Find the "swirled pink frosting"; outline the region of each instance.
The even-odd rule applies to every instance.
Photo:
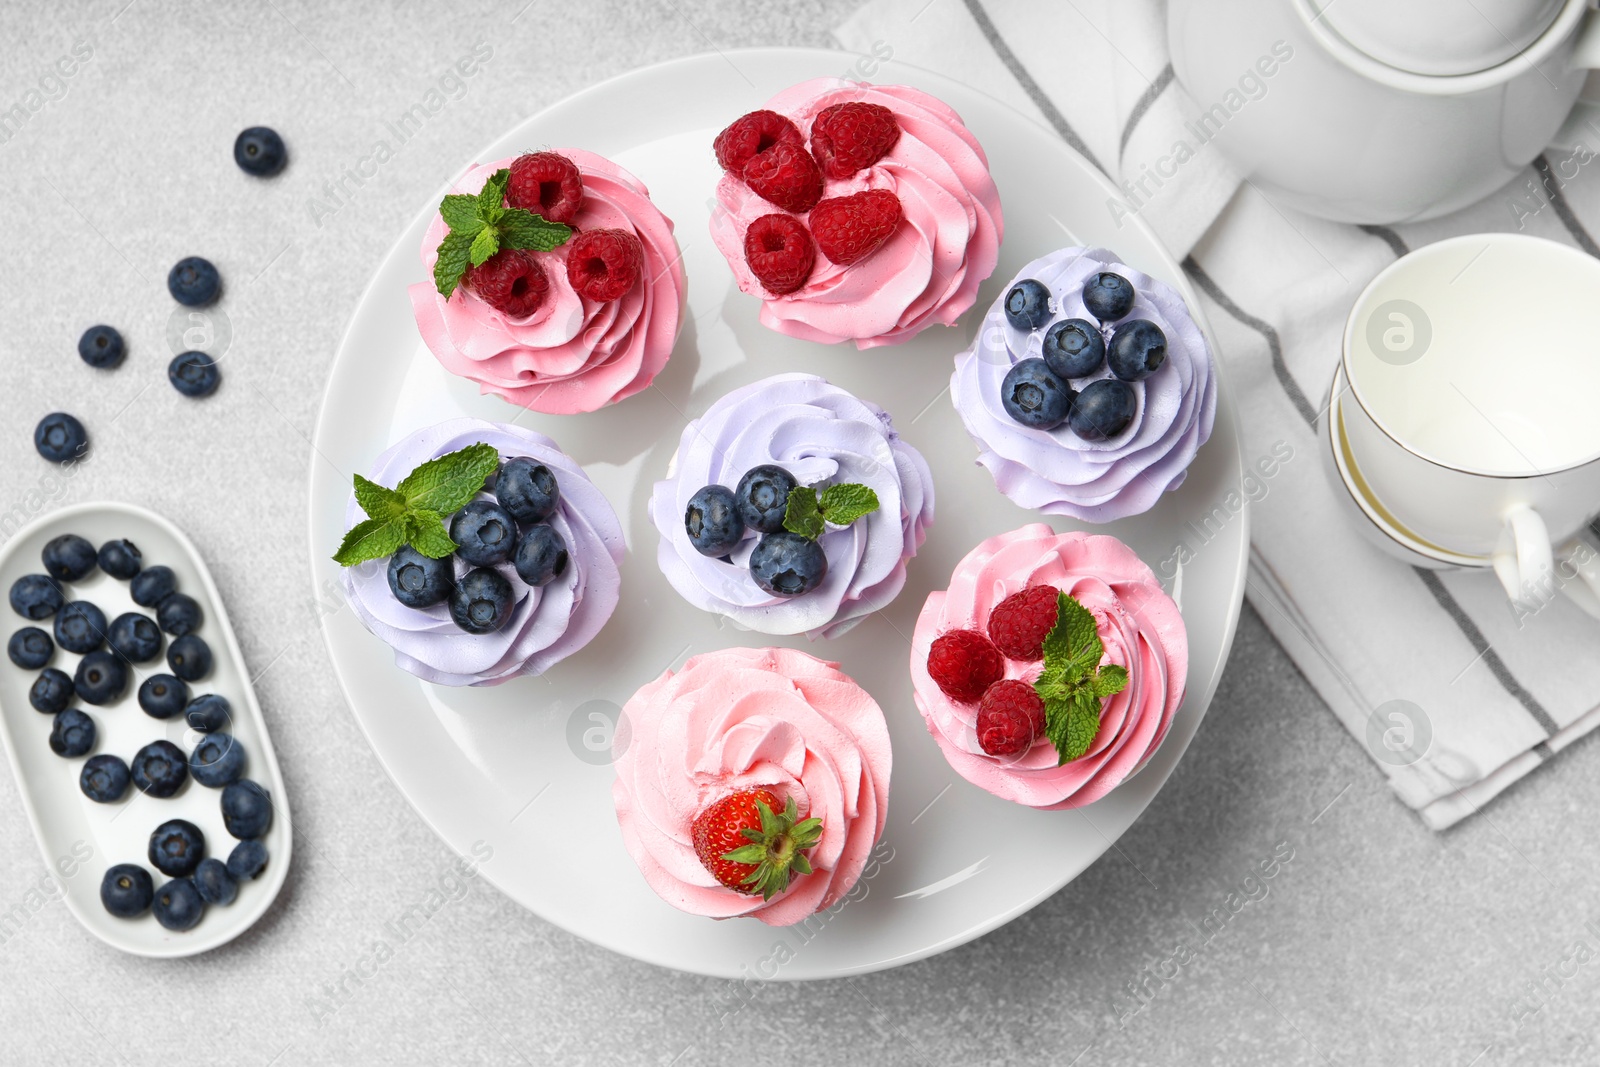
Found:
[[[934,739],[953,768],[967,780],[1000,797],[1035,808],[1058,809],[1082,806],[1099,798],[1139,769],[1161,743],[1185,692],[1188,647],[1185,626],[1176,604],[1163,591],[1151,569],[1116,537],[1075,532],[1059,534],[1043,524],[1031,524],[980,542],[955,568],[948,590],[929,594],[914,631],[910,663],[915,701]],[[977,705],[952,701],[928,675],[927,660],[933,639],[954,628],[985,630],[991,609],[1011,594],[1036,585],[1052,586],[1074,597],[1094,614],[1105,650],[1102,662],[1121,665],[1129,672],[1128,687],[1103,702],[1100,731],[1085,756],[1059,766],[1057,749],[1041,737],[1025,753],[998,758],[982,752],[975,731]],[[1006,660],[1006,677],[1033,682],[1042,664]]]
[[[974,303],[979,285],[995,270],[1003,228],[1000,200],[982,148],[954,110],[936,98],[907,86],[877,86],[830,77],[797,84],[773,97],[765,107],[791,119],[808,141],[816,115],[831,105],[859,100],[882,105],[894,112],[902,133],[884,159],[845,180],[825,180],[824,198],[847,196],[870,189],[888,189],[900,197],[904,218],[891,238],[867,258],[845,268],[831,263],[819,253],[809,282],[793,293],[773,297],[747,267],[743,248],[744,234],[754,219],[782,210],[755,194],[739,177],[725,173],[718,183],[711,221],[712,239],[729,263],[741,291],[762,298],[760,322],[779,333],[822,343],[854,341],[859,349],[902,342],[934,324],[950,325]]]
[[[883,714],[871,696],[833,664],[789,648],[733,648],[692,657],[677,674],[669,671],[639,689],[622,710],[630,731],[619,731],[613,795],[624,844],[652,889],[671,905],[694,914],[722,918],[749,914],[773,926],[791,925],[838,902],[858,880],[885,825],[891,769],[890,742]],[[780,798],[794,797],[801,815],[821,818],[822,838],[808,855],[813,873],[795,877],[789,889],[769,901],[720,885],[695,855],[691,825],[700,812],[729,793],[766,786]]]
[[[1040,356],[1047,325],[1029,333],[1014,328],[1005,317],[1001,296],[987,314],[971,346],[957,357],[950,385],[953,403],[1001,492],[1022,508],[1101,523],[1145,512],[1184,481],[1190,463],[1213,431],[1218,388],[1210,352],[1181,295],[1173,288],[1120,262],[1109,250],[1068,247],[1028,263],[1012,281],[1034,278],[1050,288],[1056,320],[1076,317],[1094,321],[1081,299],[1083,286],[1093,274],[1107,269],[1128,278],[1136,290],[1136,302],[1126,319],[1145,318],[1160,326],[1169,344],[1165,364],[1144,380],[1132,384],[1139,404],[1130,427],[1107,441],[1087,441],[1064,424],[1049,431],[1020,425],[1003,408],[1000,391],[1006,373],[1021,359]],[[1104,366],[1093,378],[1111,377]],[[1081,390],[1087,379],[1071,383]]]
[[[446,369],[478,383],[481,390],[540,413],[565,414],[593,411],[644,390],[666,364],[674,345],[685,300],[685,277],[671,222],[650,200],[646,187],[632,174],[601,156],[578,149],[556,149],[580,169],[584,186],[583,204],[573,224],[578,229],[617,228],[635,232],[643,245],[644,265],[639,284],[618,300],[598,303],[578,295],[566,278],[566,246],[535,254],[549,277],[549,298],[533,315],[520,319],[507,317],[462,284],[447,301],[430,281],[408,288],[418,328],[427,346]],[[510,158],[471,167],[452,192],[476,195],[490,175],[514,161]],[[436,213],[424,236],[420,256],[430,275],[448,226]]]
[[[509,581],[518,601],[511,617],[499,631],[478,635],[463,632],[451,619],[447,602],[424,609],[407,607],[396,600],[387,582],[387,558],[344,569],[342,577],[347,600],[368,630],[391,646],[398,666],[426,681],[450,686],[499,684],[519,675],[537,675],[587,645],[617,608],[625,544],[621,525],[609,502],[576,462],[562,452],[553,440],[529,429],[464,417],[436,424],[405,437],[377,458],[367,476],[391,488],[420,463],[480,441],[496,447],[503,460],[526,455],[549,467],[559,483],[559,506],[548,522],[562,537],[570,553],[567,570],[543,588],[523,584],[509,561],[494,568]],[[353,497],[346,508],[350,526],[364,517]],[[473,568],[455,559],[456,578]]]

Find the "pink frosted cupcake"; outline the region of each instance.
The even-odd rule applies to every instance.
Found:
[[[448,370],[478,383],[482,390],[541,413],[566,414],[592,411],[644,390],[664,367],[674,345],[685,300],[685,279],[671,221],[654,206],[644,185],[627,171],[598,155],[574,148],[528,154],[471,168],[445,200],[425,233],[420,255],[435,282],[414,284],[409,290],[419,331],[431,351]],[[486,261],[473,265],[474,238],[494,249]],[[483,192],[492,179],[499,189]],[[487,228],[495,240],[478,236]]]
[[[613,794],[624,844],[652,888],[674,908],[718,919],[749,914],[770,925],[789,926],[840,901],[859,878],[885,825],[891,766],[890,743],[883,713],[870,696],[834,665],[795,650],[734,648],[692,657],[676,675],[670,671],[639,689],[622,710],[631,732],[616,761]],[[754,849],[731,860],[723,858],[738,849]],[[763,838],[763,804],[768,818]]]
[[[1000,797],[1035,808],[1076,808],[1099,798],[1142,767],[1163,740],[1185,692],[1188,638],[1179,610],[1136,554],[1115,537],[1075,532],[1060,534],[1038,523],[980,542],[955,568],[948,591],[930,593],[916,625],[910,663],[916,704],[950,765],[967,780]]]
[[[984,152],[956,112],[933,96],[906,86],[873,86],[830,77],[798,84],[772,98],[764,109],[742,116],[719,135],[714,147],[725,172],[717,187],[710,232],[742,291],[762,299],[760,322],[779,333],[823,343],[854,341],[859,349],[902,342],[934,324],[950,325],[973,304],[979,284],[995,270],[1003,227],[999,198]]]

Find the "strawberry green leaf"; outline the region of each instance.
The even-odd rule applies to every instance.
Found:
[[[404,543],[404,523],[397,521],[386,521],[370,518],[358,523],[346,533],[338,549],[332,558],[342,566],[350,566],[391,555]]]
[[[492,225],[485,225],[472,240],[469,251],[469,256],[472,266],[480,266],[499,250],[499,235],[497,229]]]
[[[403,494],[378,484],[358,474],[354,476],[354,495],[359,505],[370,518],[384,522],[390,522],[403,517],[409,508]]]
[[[444,237],[439,245],[437,258],[433,269],[434,279],[437,291],[447,299],[451,297],[470,264],[470,251],[475,238],[465,233],[451,232]]]
[[[847,526],[856,520],[878,509],[880,505],[875,491],[868,486],[856,483],[830,485],[822,491],[819,504],[823,517],[827,522],[840,526]]]
[[[440,213],[450,231],[463,233],[470,237],[474,235],[484,224],[478,213],[477,197],[460,194],[452,194],[444,197],[440,206]]]
[[[417,467],[398,484],[396,490],[404,496],[410,508],[449,514],[461,509],[482,489],[486,479],[499,465],[499,455],[493,446],[480,442],[425,462]]]
[[[507,209],[497,224],[501,233],[501,240],[504,247],[542,251],[550,251],[566,242],[574,231],[564,224],[548,221],[538,214],[522,209]]]
[[[767,858],[767,848],[763,845],[754,843],[740,847],[722,855],[722,859],[732,863],[759,864]]]
[[[784,520],[784,528],[790,532],[814,540],[824,532],[825,527],[823,517],[818,505],[818,496],[814,488],[797,486],[789,493]]]

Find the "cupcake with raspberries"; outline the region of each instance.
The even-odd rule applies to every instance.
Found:
[[[1095,801],[1144,766],[1165,737],[1186,690],[1187,634],[1179,609],[1132,550],[1114,537],[1076,532],[1060,534],[1038,523],[982,541],[956,567],[947,590],[930,594],[915,626],[910,663],[915,701],[932,736],[953,768],[970,782],[1006,800],[1041,809],[1073,808]]]
[[[344,566],[343,583],[347,599],[367,629],[392,647],[397,665],[425,681],[451,686],[500,684],[519,675],[539,675],[591,642],[618,605],[624,541],[620,522],[608,502],[582,469],[547,436],[516,426],[465,418],[447,421],[409,435],[378,457],[368,477],[357,476],[347,515],[351,525],[333,559]]]
[[[770,925],[787,927],[839,902],[860,877],[886,823],[892,752],[884,716],[870,695],[834,665],[788,648],[734,648],[692,657],[677,674],[669,671],[642,687],[622,709],[630,734],[616,756],[613,796],[624,844],[651,888],[672,906],[693,914],[717,918],[750,915]]]
[[[1213,430],[1218,387],[1210,349],[1181,297],[1173,288],[1118,261],[1109,250],[1071,247],[1059,250],[1026,265],[988,313],[972,345],[957,358],[950,386],[953,402],[1000,491],[1021,507],[1091,522],[1107,522],[1144,512],[1183,482],[1190,464]]]
[[[923,542],[934,515],[933,476],[921,454],[895,432],[888,412],[814,375],[784,373],[729,392],[684,429],[665,479],[656,483],[649,504],[649,515],[659,534],[658,563],[670,583],[691,605],[725,616],[742,627],[768,634],[836,637],[891,601],[905,584],[907,563]]]
[[[999,198],[984,152],[955,111],[932,96],[907,86],[876,86],[825,77],[796,85],[772,98],[766,108],[742,116],[720,133],[713,146],[724,173],[717,187],[710,232],[742,291],[761,299],[760,322],[779,333],[825,343],[852,341],[861,349],[901,342],[936,324],[950,325],[974,303],[978,287],[995,269],[1003,228]]]
[[[654,206],[644,185],[627,171],[600,156],[576,148],[533,153],[472,167],[444,200],[425,234],[420,254],[434,281],[409,287],[414,313],[424,342],[447,370],[476,382],[481,390],[540,413],[565,414],[592,411],[644,390],[668,362],[685,304],[685,279],[671,221]]]

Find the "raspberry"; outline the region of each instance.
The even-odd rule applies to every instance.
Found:
[[[631,290],[637,282],[643,266],[642,246],[637,236],[629,231],[617,229],[599,229],[582,232],[571,240],[566,263],[568,279],[574,290],[584,297],[599,303],[618,299]]]
[[[984,634],[974,630],[953,630],[942,635],[932,642],[927,665],[929,674],[944,693],[954,700],[965,703],[977,702],[989,686],[1004,676],[1004,662],[998,651]]]
[[[739,174],[750,159],[781,141],[803,144],[803,138],[799,130],[791,120],[770,110],[757,110],[740,117],[722,131],[714,140],[714,150],[719,164],[726,170]]]
[[[554,152],[538,152],[519,156],[510,166],[506,197],[509,206],[533,212],[552,222],[570,223],[582,206],[583,186],[581,175],[576,165],[566,157]]]
[[[892,111],[881,105],[862,102],[848,102],[828,107],[818,114],[812,125],[810,146],[812,153],[828,179],[845,179],[874,164],[888,153],[899,140],[900,129]]]
[[[796,213],[805,213],[817,205],[823,194],[823,176],[816,162],[799,141],[779,141],[771,147],[750,158],[741,171],[742,180],[758,195],[782,209]]]
[[[1024,661],[1037,661],[1043,658],[1042,643],[1056,623],[1058,614],[1058,589],[1042,585],[1031,587],[1007,597],[991,611],[987,626],[989,636],[999,650],[1008,658]]]
[[[750,269],[769,292],[775,295],[782,295],[800,289],[810,276],[815,260],[815,244],[809,232],[799,219],[791,215],[775,213],[757,218],[746,231],[744,242],[745,257]]]
[[[519,249],[503,249],[478,266],[469,269],[464,279],[467,286],[492,307],[513,318],[524,318],[531,315],[543,305],[549,291],[549,281],[546,273],[532,252]]]
[[[844,266],[860,261],[874,252],[892,235],[902,216],[901,203],[895,193],[881,189],[873,189],[849,196],[828,199],[817,204],[810,214],[811,230],[821,252],[833,263]]]
[[[976,722],[976,731],[980,746],[985,753],[994,756],[1013,755],[1027,750],[1045,731],[1045,711],[1043,701],[1031,684],[1015,679],[1005,679],[992,684],[982,695]]]

